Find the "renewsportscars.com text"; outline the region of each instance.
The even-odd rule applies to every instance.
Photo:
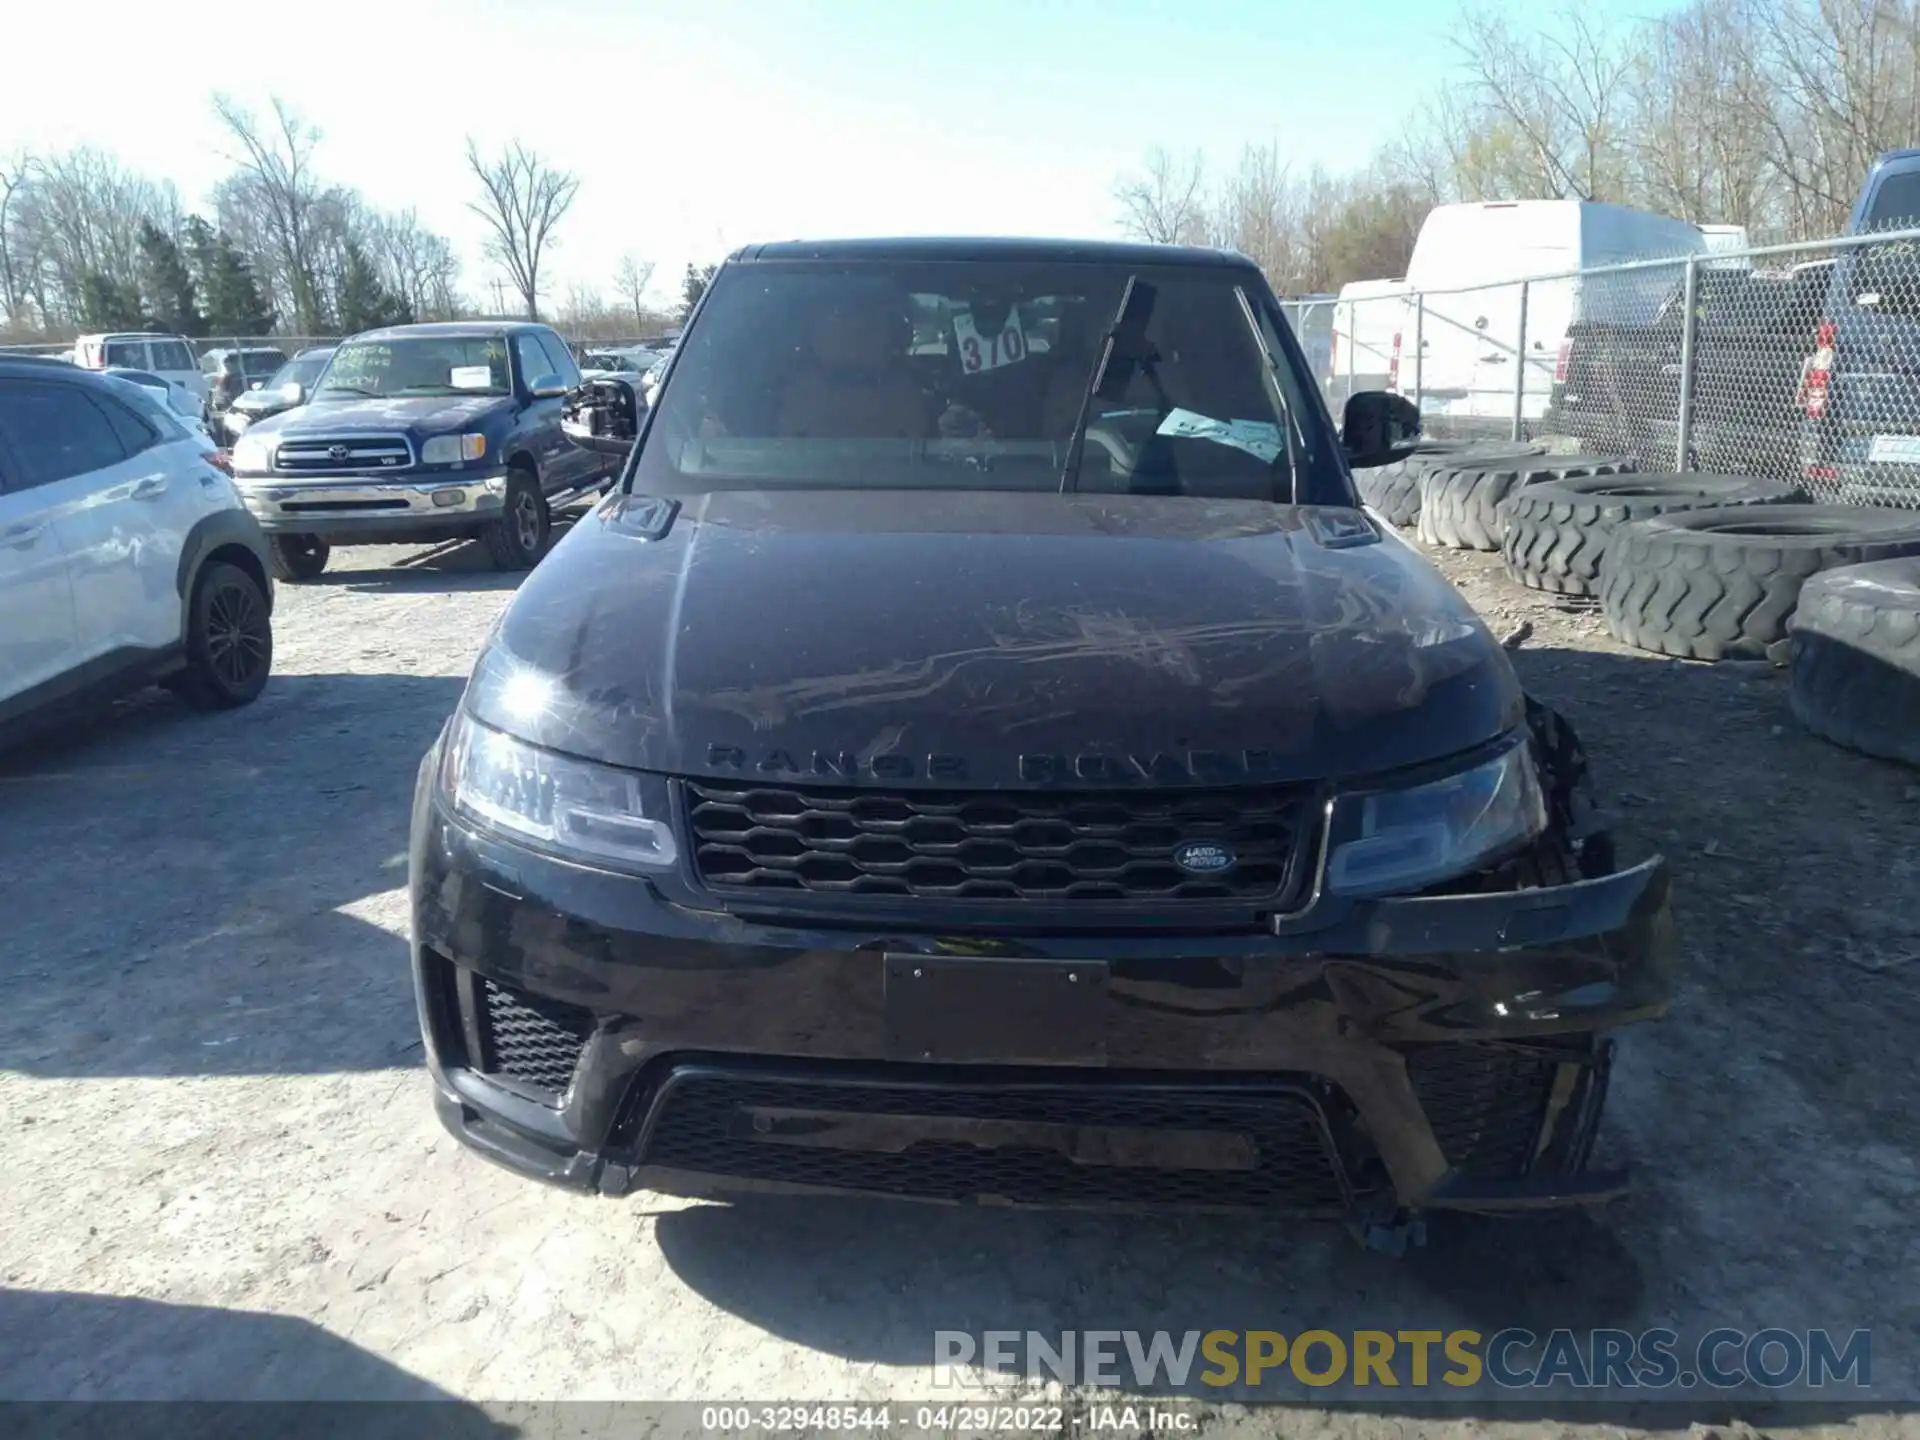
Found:
[[[1456,1330],[1154,1331],[936,1331],[933,1360],[935,1385],[965,1388],[991,1385],[1009,1376],[1087,1386],[1154,1388],[1301,1386],[1461,1390],[1487,1383],[1508,1390],[1692,1390],[1758,1386],[1768,1389],[1863,1390],[1871,1386],[1871,1334],[1864,1330],[1791,1330],[1775,1327],[1749,1331],[1720,1327],[1687,1339],[1671,1329],[1627,1330]]]

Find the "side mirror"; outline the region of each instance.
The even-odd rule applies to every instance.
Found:
[[[566,394],[562,404],[561,432],[576,447],[594,452],[624,457],[632,448],[648,404],[633,384],[623,379],[603,378],[590,380]]]
[[[298,382],[288,382],[279,388],[279,395],[290,404],[296,406],[303,404],[306,398],[305,387]]]
[[[547,374],[539,377],[529,387],[530,394],[535,398],[552,398],[558,396],[565,396],[568,392],[568,388],[562,378],[556,374]]]
[[[1382,391],[1364,391],[1351,395],[1344,408],[1342,436],[1349,466],[1355,468],[1373,468],[1407,458],[1413,453],[1421,433],[1421,416],[1417,407],[1405,397]]]

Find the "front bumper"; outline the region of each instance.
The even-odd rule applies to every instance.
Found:
[[[504,470],[482,474],[461,472],[402,480],[342,475],[297,480],[274,476],[240,476],[235,479],[246,507],[269,533],[300,533],[332,538],[371,540],[391,535],[412,538],[469,531],[503,513],[507,476]]]
[[[1522,892],[1323,906],[1256,935],[1050,934],[1011,940],[780,925],[666,902],[648,883],[551,861],[471,830],[439,809],[427,785],[438,750],[423,765],[410,849],[414,979],[440,1116],[454,1135],[507,1166],[552,1181],[615,1195],[640,1187],[691,1195],[829,1191],[1014,1204],[1279,1208],[1317,1214],[1374,1215],[1426,1209],[1500,1209],[1598,1201],[1624,1189],[1625,1174],[1587,1170],[1612,1049],[1600,1032],[1665,1010],[1675,952],[1665,864],[1657,859],[1594,881]],[[1086,984],[1069,1022],[1006,1026],[990,1014],[1001,985],[1017,1011],[1045,980]],[[967,1051],[968,1027],[981,1022],[1001,1035],[991,1062]]]

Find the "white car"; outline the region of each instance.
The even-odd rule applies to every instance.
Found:
[[[79,701],[157,681],[199,708],[229,708],[255,700],[267,682],[272,660],[271,597],[266,540],[203,438],[189,431],[149,389],[46,360],[0,358],[0,616],[0,734],[11,734]]]
[[[131,332],[80,335],[73,349],[73,364],[93,371],[120,368],[152,372],[189,391],[204,409],[209,396],[208,382],[189,342],[184,337],[154,332]]]
[[[149,393],[159,400],[183,426],[206,440],[208,448],[214,448],[214,439],[202,416],[202,406],[186,388],[151,372],[133,369],[109,368],[102,373],[113,379],[129,383]]]

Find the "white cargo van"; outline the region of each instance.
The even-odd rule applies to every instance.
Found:
[[[1523,363],[1522,421],[1537,422],[1546,413],[1560,345],[1576,319],[1649,320],[1683,275],[1680,264],[1601,277],[1540,280],[1528,286],[1523,350],[1520,327],[1521,278],[1555,276],[1624,262],[1705,254],[1707,240],[1693,223],[1600,202],[1544,200],[1453,204],[1436,207],[1424,221],[1409,262],[1406,283],[1422,300],[1420,384],[1422,408],[1433,434],[1506,435],[1515,411],[1516,367]],[[1402,389],[1412,390],[1414,316],[1401,321],[1408,351],[1400,366]]]
[[[1404,279],[1352,281],[1340,289],[1335,307],[1332,352],[1326,391],[1337,409],[1351,393],[1398,388],[1402,331],[1408,285]]]

